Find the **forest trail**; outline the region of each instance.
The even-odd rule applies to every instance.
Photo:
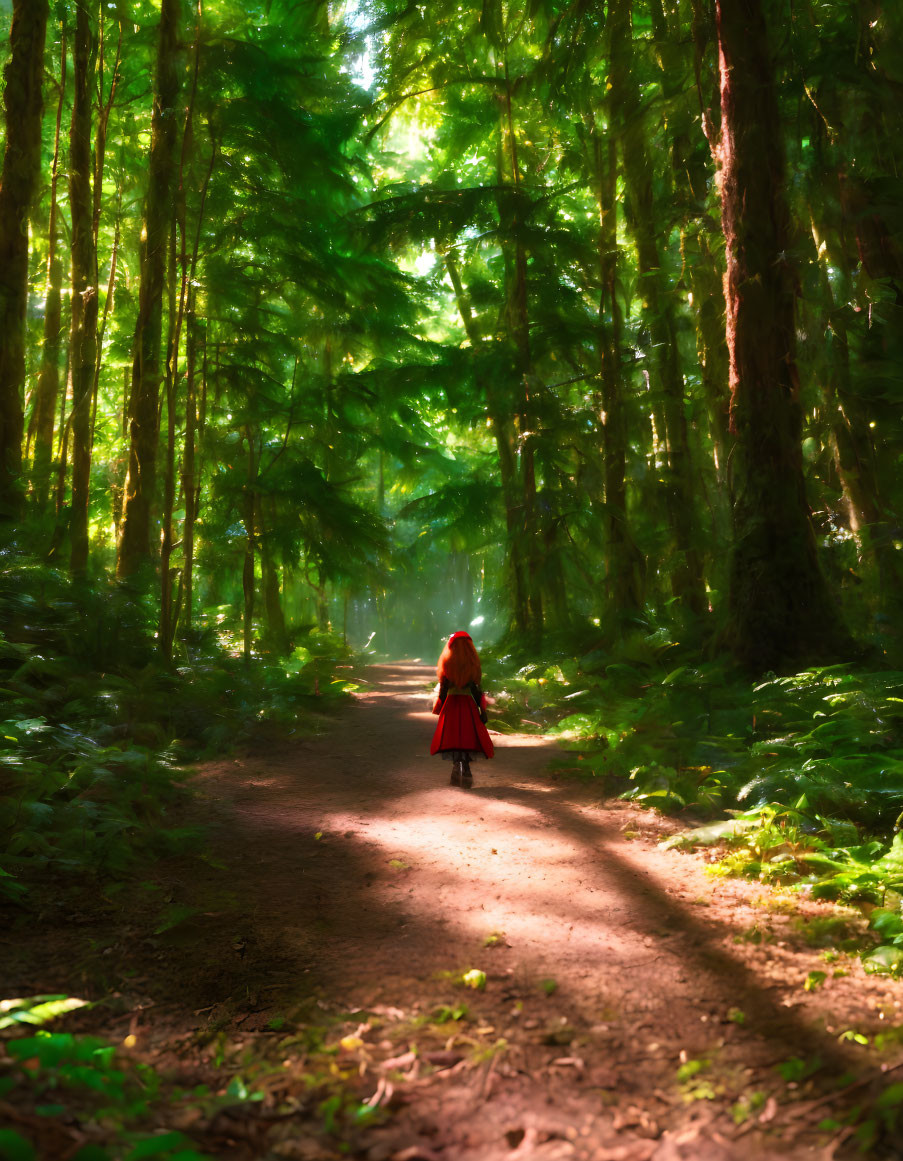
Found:
[[[199,780],[218,821],[216,843],[233,871],[231,950],[212,921],[206,953],[182,981],[188,1003],[234,997],[204,1012],[235,1018],[234,1035],[252,1037],[313,988],[340,1063],[360,1075],[360,1099],[383,1100],[397,1112],[384,1124],[352,1133],[351,1152],[370,1160],[570,1158],[621,1161],[834,1156],[835,1145],[808,1131],[832,1110],[824,1095],[849,1062],[838,1046],[838,1032],[876,1022],[878,1007],[894,1008],[893,991],[851,963],[815,997],[803,987],[808,972],[826,968],[816,934],[835,909],[775,896],[752,883],[710,879],[699,857],[661,849],[656,843],[670,824],[622,802],[604,800],[598,787],[548,772],[555,746],[540,736],[499,736],[496,759],[474,764],[475,787],[468,791],[449,786],[450,764],[429,756],[428,667],[401,662],[368,670],[372,685],[357,696],[357,706],[323,734],[272,755],[210,765]],[[296,1128],[276,1149],[279,1157],[329,1157],[324,1142],[299,1141]],[[775,1068],[794,1058],[801,1072],[821,1061],[815,1089],[790,1070],[790,1090]],[[487,974],[485,991],[462,987],[460,974],[475,968]],[[233,1009],[244,980],[247,996],[240,1017]],[[235,907],[245,925],[235,934]]]
[[[178,1087],[156,1123],[189,1133],[204,1155],[236,1161],[340,1161],[724,1161],[853,1157],[849,1130],[819,1131],[818,1123],[895,1080],[899,1051],[899,984],[864,973],[858,957],[835,949],[865,925],[859,914],[745,881],[711,878],[700,855],[664,850],[658,841],[677,824],[605,795],[601,784],[554,770],[555,743],[537,736],[498,736],[495,760],[475,764],[472,791],[449,786],[450,764],[430,757],[429,668],[411,662],[369,668],[355,705],[320,719],[321,733],[198,767],[192,812],[206,827],[219,867],[182,855],[156,872],[157,905],[136,913],[140,897],[79,908],[58,904],[55,921],[20,925],[4,956],[5,995],[74,994],[97,1003],[68,1014],[54,1027],[101,1036]],[[68,1157],[85,1136],[77,1121],[65,1130],[31,1114],[23,1122],[49,1144],[47,1158]],[[200,1085],[219,1095],[209,1110],[178,1097]],[[485,972],[484,990],[465,986],[467,972]],[[883,1029],[890,1048],[875,1047]]]

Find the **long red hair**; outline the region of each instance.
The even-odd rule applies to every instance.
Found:
[[[480,684],[482,675],[480,660],[472,640],[469,636],[452,636],[446,645],[440,657],[437,667],[437,676],[440,681],[445,677],[454,687],[465,688],[471,681]]]

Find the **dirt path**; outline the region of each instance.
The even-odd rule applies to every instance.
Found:
[[[661,850],[656,844],[666,824],[623,803],[601,801],[598,789],[548,774],[553,744],[535,736],[499,737],[496,760],[474,765],[475,785],[469,792],[448,786],[449,765],[427,755],[432,726],[424,691],[429,669],[400,663],[370,671],[375,683],[334,731],[265,762],[247,761],[209,769],[205,792],[231,808],[222,819],[221,848],[237,872],[235,889],[248,925],[241,938],[257,989],[272,989],[273,1003],[259,1003],[258,1024],[303,984],[315,987],[325,1010],[361,1011],[334,1029],[341,1062],[359,1066],[362,1095],[389,1096],[400,1111],[386,1126],[366,1132],[354,1145],[367,1158],[550,1158],[641,1159],[826,1156],[823,1138],[795,1132],[812,1121],[806,1101],[785,1107],[786,1096],[809,1096],[803,1077],[790,1072],[790,1091],[774,1067],[796,1057],[800,1073],[819,1059],[828,1082],[847,1067],[836,1036],[848,1028],[867,1031],[900,1008],[892,987],[863,975],[853,960],[816,995],[802,988],[808,972],[827,968],[815,942],[835,909],[772,896],[751,884],[711,880],[698,857]],[[461,987],[460,975],[473,968],[487,973],[485,992]],[[281,1156],[319,1156],[313,1151],[287,1138]],[[816,1109],[815,1123],[830,1112],[830,1101]],[[452,1018],[463,1003],[467,1018]]]
[[[663,851],[657,842],[671,825],[547,768],[555,747],[542,737],[499,737],[496,760],[474,765],[475,787],[468,791],[449,786],[449,764],[429,757],[428,668],[398,663],[369,670],[372,683],[353,709],[324,724],[322,735],[266,754],[211,764],[198,774],[204,812],[226,870],[173,879],[173,901],[194,910],[158,936],[92,936],[82,951],[85,975],[120,998],[96,1032],[126,1036],[136,1052],[171,1061],[187,1083],[228,1067],[266,1090],[265,1112],[293,1104],[297,1114],[254,1125],[217,1123],[216,1156],[324,1159],[349,1155],[373,1161],[481,1161],[573,1158],[577,1161],[729,1161],[733,1158],[828,1158],[842,1155],[845,1133],[814,1128],[836,1108],[832,1093],[851,1064],[857,1076],[873,1076],[888,1058],[839,1036],[848,1031],[868,1036],[901,1022],[897,986],[864,974],[854,956],[827,963],[818,944],[854,918],[829,907],[707,875],[699,856]],[[42,987],[54,991],[74,972],[71,941],[64,953],[44,954]],[[339,1081],[354,1099],[322,1102],[323,1081]],[[463,986],[463,974],[485,972],[485,991]],[[821,990],[806,992],[803,983],[813,970],[826,973]]]

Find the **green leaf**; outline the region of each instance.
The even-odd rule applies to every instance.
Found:
[[[734,818],[697,827],[673,836],[659,843],[665,849],[674,849],[704,845],[712,845],[720,841],[745,834],[755,829],[759,823],[754,819]]]
[[[35,1150],[31,1143],[14,1130],[0,1129],[0,1160],[5,1161],[35,1161],[36,1155]]]
[[[874,974],[897,974],[903,966],[903,948],[891,945],[882,945],[863,957],[863,966],[866,972]]]
[[[189,1156],[199,1156],[191,1148],[191,1142],[180,1132],[165,1132],[157,1136],[148,1138],[135,1145],[126,1155],[126,1161],[142,1161],[146,1158],[166,1157],[170,1161],[174,1161],[178,1158],[187,1160]]]
[[[34,997],[29,999],[3,1001],[0,1006],[0,1029],[19,1024],[42,1025],[67,1012],[90,1006],[89,1002],[72,997],[59,995],[53,996]]]

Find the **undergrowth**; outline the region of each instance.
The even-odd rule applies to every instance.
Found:
[[[230,651],[213,617],[193,635],[190,647],[171,665],[163,664],[154,647],[151,616],[143,602],[112,583],[79,584],[44,566],[9,560],[0,577],[0,781],[0,897],[28,906],[36,882],[85,891],[100,883],[106,894],[123,886],[132,870],[174,853],[203,853],[197,832],[176,824],[177,808],[186,798],[186,762],[246,745],[263,730],[302,731],[350,685],[335,672],[344,650],[333,638],[308,631],[289,658],[253,658],[250,664]]]
[[[672,841],[672,845],[708,845],[721,852],[714,873],[744,875],[792,886],[816,896],[862,904],[880,943],[864,953],[867,968],[903,972],[903,835],[898,833],[903,809],[903,672],[866,670],[851,664],[812,668],[786,677],[769,674],[754,683],[725,663],[691,661],[664,629],[635,635],[613,655],[597,650],[576,659],[563,655],[519,667],[513,657],[488,658],[495,675],[494,727],[503,730],[532,728],[556,735],[569,756],[557,765],[570,772],[602,780],[611,792],[700,824]]]
[[[69,1156],[75,1161],[137,1161],[146,1157],[165,1161],[201,1161],[212,1154],[199,1151],[190,1136],[171,1127],[174,1122],[188,1127],[203,1121],[210,1124],[218,1112],[261,1100],[262,1094],[250,1091],[237,1073],[219,1092],[202,1083],[182,1087],[147,1063],[131,1057],[129,1052],[97,1036],[51,1031],[42,1027],[83,1003],[64,997],[35,997],[29,1000],[5,1001],[0,1008],[0,1099],[20,1111],[16,1128],[0,1129],[0,1157],[7,1161],[36,1161],[37,1156]],[[32,1035],[6,1037],[28,1027]]]

